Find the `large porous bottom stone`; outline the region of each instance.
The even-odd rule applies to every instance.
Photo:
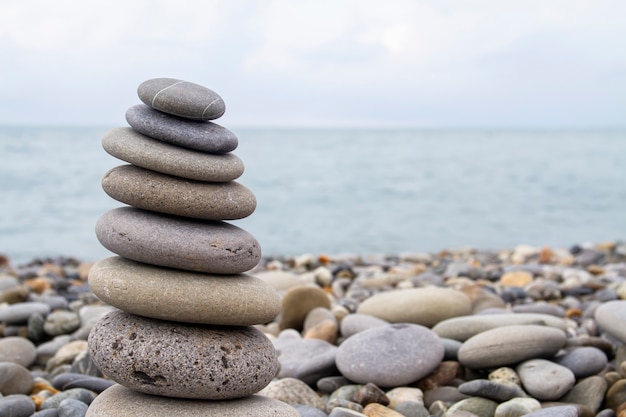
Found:
[[[138,417],[142,416],[157,417],[183,416],[188,417],[236,417],[243,416],[272,417],[299,417],[298,411],[286,403],[259,395],[254,395],[235,400],[211,401],[182,399],[152,396],[133,391],[120,385],[115,385],[102,393],[92,402],[85,417]]]
[[[217,400],[238,398],[254,394],[269,384],[278,371],[279,365],[274,347],[269,339],[255,327],[233,327],[184,324],[145,318],[122,311],[115,311],[107,315],[94,326],[89,337],[89,348],[94,362],[105,375],[128,388],[148,394],[182,398]]]

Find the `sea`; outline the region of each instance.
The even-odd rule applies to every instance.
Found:
[[[513,248],[519,244],[567,248],[573,245],[626,239],[626,130],[430,129],[274,129],[230,128],[239,138],[239,147],[233,152],[243,160],[246,172],[237,180],[254,192],[259,206],[249,218],[230,222],[250,232],[259,241],[265,256],[328,255],[391,255],[468,248],[491,250]],[[107,154],[100,145],[103,134],[113,126],[74,127],[0,126],[0,253],[8,256],[14,265],[61,255],[91,262],[112,255],[98,241],[93,228],[100,215],[122,204],[106,196],[99,183],[107,170],[123,163]]]

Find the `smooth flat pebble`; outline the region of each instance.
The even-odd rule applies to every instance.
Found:
[[[90,406],[87,412],[86,417],[143,417],[147,415],[154,417],[170,417],[174,416],[197,417],[237,417],[249,415],[259,417],[299,417],[297,410],[283,402],[259,395],[253,395],[235,400],[219,401],[191,400],[148,395],[134,391],[120,385],[116,385],[101,393]]]
[[[564,405],[562,406],[558,406],[543,408],[540,410],[534,411],[527,414],[523,417],[578,417],[578,411],[576,407],[568,405]]]
[[[154,78],[142,82],[137,89],[137,93],[142,102],[154,109],[170,114],[191,119],[206,120],[211,120],[221,117],[225,111],[225,104],[222,98],[214,91],[206,87],[190,82],[182,80],[170,78]]]
[[[12,362],[0,362],[0,394],[7,396],[7,395],[18,394],[29,394],[33,385],[34,381],[33,377],[29,370],[23,366]]]
[[[424,288],[414,288],[388,291],[374,295],[362,302],[357,309],[357,313],[370,315],[392,323],[411,323],[431,327],[443,320],[453,317],[471,314],[471,303],[469,298],[461,292],[452,289],[435,287],[426,287]]]
[[[10,305],[4,308],[0,309],[0,322],[3,322],[9,325],[16,324],[22,324],[27,322],[31,315],[38,313],[45,316],[50,313],[51,309],[47,304],[40,302],[32,302],[28,301]]]
[[[35,404],[29,396],[21,394],[15,394],[2,397],[0,397],[0,416],[17,417],[30,417],[36,411]]]
[[[158,319],[182,322],[221,325],[250,325],[271,322],[280,312],[281,303],[278,293],[269,284],[251,275],[242,274],[226,275],[215,275],[172,269],[167,269],[118,257],[109,257],[96,262],[91,269],[89,275],[89,282],[92,292],[106,303],[133,314]]]
[[[541,409],[541,403],[535,399],[527,397],[528,398],[514,398],[499,404],[496,408],[494,415],[494,417],[520,417],[530,413]]]
[[[457,340],[462,342],[482,332],[499,327],[514,325],[524,325],[529,324],[542,325],[556,328],[564,331],[566,328],[566,323],[564,319],[545,314],[527,313],[516,313],[514,314],[507,313],[503,314],[496,314],[476,315],[451,318],[440,322],[431,329],[441,337]]]
[[[339,346],[336,355],[336,365],[343,376],[352,381],[359,383],[371,382],[380,387],[394,387],[407,385],[420,379],[431,373],[442,361],[444,354],[443,344],[436,334],[424,326],[407,323],[401,323],[377,327],[358,333],[347,339]],[[416,350],[415,346],[421,347]]]
[[[465,382],[458,386],[459,391],[464,394],[470,396],[477,396],[493,400],[499,402],[503,402],[518,397],[524,397],[527,395],[520,386],[513,384],[509,384],[483,379],[477,379]]]
[[[232,220],[245,218],[252,214],[256,207],[256,199],[253,193],[246,187],[235,181],[219,183],[207,182],[186,179],[156,172],[132,165],[123,165],[111,169],[104,176],[101,183],[104,190],[109,196],[118,201],[139,208],[152,211],[180,216],[209,220]]]
[[[200,272],[223,274],[236,274],[250,270],[257,265],[261,257],[261,248],[255,238],[244,230],[228,223],[189,219],[151,212],[130,207],[120,207],[107,212],[99,218],[96,224],[96,236],[104,247],[123,257],[137,261],[155,265]]]
[[[390,323],[386,321],[366,314],[352,313],[343,318],[340,325],[341,334],[345,339],[357,333],[371,328],[383,326]]]
[[[532,359],[523,362],[517,366],[516,370],[521,380],[524,390],[536,399],[544,401],[556,401],[564,395],[573,387],[576,381],[575,377],[572,371],[565,367],[545,359]]]
[[[270,340],[255,327],[234,327],[185,324],[144,318],[120,311],[107,314],[93,329],[89,337],[89,347],[93,360],[103,373],[113,380],[129,388],[148,394],[185,398],[214,400],[240,398],[257,392],[267,385],[277,373],[279,366],[274,348]]]
[[[335,358],[338,347],[322,340],[312,339],[301,339],[277,338],[273,343],[275,347],[280,367],[277,377],[282,378],[290,377],[299,379],[308,384],[314,384],[323,377],[337,375],[338,373],[335,363]]]
[[[553,357],[564,345],[566,341],[566,335],[562,330],[550,327],[535,325],[511,325],[496,328],[482,332],[465,341],[459,350],[458,355],[459,363],[471,369],[480,369],[495,368],[519,363],[525,360],[534,358]]]
[[[30,340],[17,336],[12,336],[8,337],[0,338],[0,362],[12,362],[28,368],[35,360],[37,356],[37,351],[35,345]]]
[[[626,300],[616,300],[604,303],[597,308],[595,312],[595,318],[599,327],[604,331],[624,344],[626,344]]]
[[[283,296],[281,302],[282,303],[279,324],[279,329],[291,329],[302,330],[306,317],[310,311],[318,307],[322,307],[328,309],[332,306],[327,293],[317,286],[299,285],[288,289]]]
[[[562,354],[557,355],[553,360],[555,362],[570,369],[574,374],[577,379],[586,377],[600,373],[608,364],[608,359],[605,353],[601,350],[597,348],[589,346],[580,347],[571,349]]]
[[[54,387],[59,390],[65,390],[75,388],[80,388],[87,389],[97,393],[101,393],[116,383],[108,379],[70,372],[60,374],[54,377],[51,382]]]
[[[213,154],[186,148],[165,142],[145,135],[129,127],[113,128],[106,132],[102,139],[102,146],[110,155],[139,167],[162,173],[200,181],[217,182],[225,182],[235,180],[244,173],[244,164],[241,159],[232,153],[218,154]]]

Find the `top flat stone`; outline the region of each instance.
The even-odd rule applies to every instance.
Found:
[[[139,85],[137,92],[142,102],[154,109],[173,115],[190,119],[199,120],[212,120],[221,117],[225,111],[225,104],[222,98],[215,92],[207,88],[197,84],[181,80],[169,78],[156,78],[145,81]]]
[[[203,152],[222,154],[234,150],[238,145],[238,139],[234,133],[216,123],[190,120],[170,115],[153,109],[142,104],[138,104],[129,108],[125,115],[127,121],[132,128],[145,135],[168,143]]]

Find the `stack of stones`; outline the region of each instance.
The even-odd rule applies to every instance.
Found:
[[[97,221],[96,234],[103,246],[118,255],[97,262],[90,271],[89,280],[92,290],[100,299],[119,309],[107,315],[92,328],[88,343],[93,360],[103,373],[118,383],[102,393],[91,405],[87,415],[103,417],[124,416],[298,416],[297,410],[279,401],[255,394],[271,382],[278,371],[277,355],[270,340],[254,326],[272,321],[280,311],[280,297],[270,285],[246,272],[255,267],[261,258],[259,243],[247,232],[223,220],[243,219],[256,209],[256,200],[252,192],[234,180],[244,172],[243,162],[231,153],[238,145],[238,138],[227,129],[210,121],[221,116],[225,110],[223,99],[211,90],[193,83],[167,78],[147,80],[138,87],[138,95],[143,103],[132,107],[125,114],[130,127],[113,129],[103,137],[103,146],[108,153],[130,164],[115,167],[105,174],[101,184],[108,195],[127,205],[107,212]]]

